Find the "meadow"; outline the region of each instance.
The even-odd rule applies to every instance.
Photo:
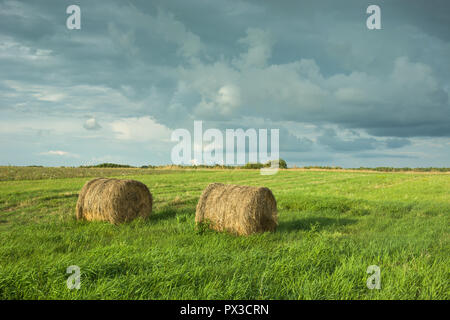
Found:
[[[34,168],[0,167],[0,299],[445,299],[450,299],[450,247],[449,243],[450,175],[443,173],[396,173],[311,170],[282,170],[273,176],[261,176],[258,170],[182,170],[90,168]],[[211,182],[219,182],[269,187],[277,198],[279,222],[276,232],[242,237],[195,227],[195,208],[201,192]],[[81,222],[75,220],[75,206],[79,191],[86,181],[96,176],[123,177],[139,180],[147,185],[154,197],[153,213],[148,220],[139,219],[117,226],[102,222]],[[365,282],[370,275],[366,271],[369,265],[378,265],[381,271],[381,289],[368,289]],[[67,266],[78,265],[81,271],[81,286],[79,290],[67,288]]]

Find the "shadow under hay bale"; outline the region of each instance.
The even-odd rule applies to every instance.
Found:
[[[196,224],[208,223],[211,228],[218,231],[226,231],[240,235],[249,235],[255,233],[275,230],[277,226],[277,214],[276,201],[270,189],[263,187],[259,187],[232,185],[226,185],[219,183],[211,183],[203,192],[197,205],[195,220]]]
[[[143,183],[133,180],[125,180],[102,178],[97,178],[86,183],[81,190],[76,207],[76,216],[78,220],[99,221],[107,221],[114,224],[130,221],[138,217],[146,218],[151,214],[153,201],[151,193]]]

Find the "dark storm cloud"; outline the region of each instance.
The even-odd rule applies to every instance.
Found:
[[[373,152],[371,153],[359,153],[358,152],[357,157],[365,159],[374,159],[378,158],[385,159],[393,158],[406,159],[415,159],[418,157],[416,156],[404,154],[400,154],[382,153]]]
[[[378,143],[377,139],[371,138],[356,138],[349,140],[344,140],[338,137],[336,133],[333,129],[327,129],[322,136],[318,137],[318,142],[323,145],[327,146],[334,150],[339,151],[350,151],[350,152],[354,151],[371,150],[376,148]]]
[[[371,137],[361,137],[359,133],[350,131],[351,135],[347,137],[339,137],[335,129],[325,129],[322,134],[317,139],[320,144],[328,147],[335,151],[344,152],[356,152],[368,150],[383,149],[397,149],[411,145],[411,141],[409,139],[401,138],[393,138],[383,139]]]
[[[391,149],[400,148],[407,146],[411,144],[410,140],[406,139],[396,138],[391,138],[386,141],[386,147]]]

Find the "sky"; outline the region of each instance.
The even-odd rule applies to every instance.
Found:
[[[193,133],[194,121],[202,121],[203,129],[279,129],[280,155],[291,166],[314,165],[352,167],[450,167],[450,1],[356,0],[327,1],[201,0],[107,0],[92,1],[58,0],[23,1],[0,0],[0,165],[78,166],[110,162],[139,166],[171,164],[171,151],[177,143],[170,136],[175,129],[186,129]],[[381,30],[369,30],[366,25],[368,5],[379,5],[381,12]],[[68,30],[66,8],[77,4],[81,10],[81,30]]]

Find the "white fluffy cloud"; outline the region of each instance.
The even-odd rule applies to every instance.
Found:
[[[166,127],[156,122],[151,117],[145,116],[147,117],[131,118],[126,118],[114,121],[110,124],[111,128],[114,133],[116,138],[120,140],[129,140],[137,142],[152,141],[170,141],[170,137],[171,131]]]
[[[85,129],[90,130],[97,130],[101,128],[100,124],[99,124],[95,118],[90,118],[86,120],[83,126]]]
[[[274,42],[269,32],[260,29],[254,28],[249,28],[246,32],[246,36],[240,39],[239,39],[238,43],[247,47],[247,51],[241,54],[239,59],[234,60],[234,64],[240,68],[260,68],[266,66],[268,60],[271,56],[272,52],[272,47]]]
[[[40,153],[40,155],[56,156],[67,157],[73,157],[78,158],[79,156],[79,155],[64,151],[58,150],[51,150],[49,151]]]

